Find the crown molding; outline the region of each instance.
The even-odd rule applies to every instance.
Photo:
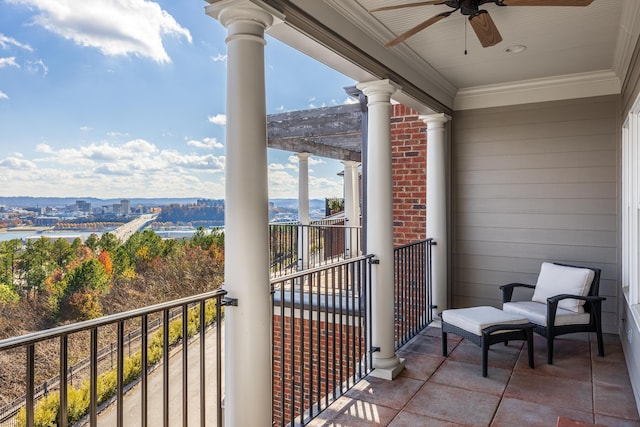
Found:
[[[463,110],[503,106],[570,99],[616,94],[620,94],[621,86],[621,80],[613,70],[592,72],[515,82],[504,84],[465,88],[459,90],[454,101],[454,110]]]

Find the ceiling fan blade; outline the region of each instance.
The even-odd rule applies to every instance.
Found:
[[[428,5],[444,4],[444,0],[436,0],[432,1],[424,1],[412,3],[396,5],[390,6],[380,7],[369,10],[369,12],[375,12],[391,10],[421,6]]]
[[[445,18],[449,16],[453,12],[446,12],[434,16],[414,27],[390,41],[385,44],[385,47],[390,47],[394,46],[407,39],[426,28]]]
[[[591,4],[594,0],[496,0],[497,4],[508,6],[587,6]]]
[[[476,14],[469,17],[469,21],[477,36],[482,46],[486,48],[487,47],[493,46],[501,42],[502,38],[494,22],[489,14],[486,10],[480,10]]]

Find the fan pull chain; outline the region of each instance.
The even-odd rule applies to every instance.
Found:
[[[468,20],[464,19],[464,31],[465,35],[464,39],[465,47],[464,54],[467,55],[467,21]]]

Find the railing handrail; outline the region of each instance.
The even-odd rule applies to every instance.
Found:
[[[0,351],[33,344],[42,341],[107,325],[135,318],[180,306],[187,304],[194,303],[224,295],[228,292],[220,288],[215,290],[193,296],[186,297],[141,308],[75,323],[35,332],[16,337],[0,340]]]
[[[395,247],[394,246],[394,250],[401,250],[405,248],[415,246],[424,243],[434,242],[434,238],[428,238],[424,239],[409,243]]]
[[[333,262],[329,264],[325,264],[320,266],[307,269],[281,276],[270,278],[270,284],[272,285],[276,283],[301,277],[332,268],[337,268],[343,265],[356,262],[375,257],[374,253],[367,255],[363,255],[356,257],[344,259],[340,261]]]

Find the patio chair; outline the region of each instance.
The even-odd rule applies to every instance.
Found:
[[[598,295],[601,270],[596,268],[574,266],[565,264],[544,262],[542,266],[536,285],[513,283],[501,286],[503,298],[503,311],[524,316],[536,325],[534,331],[547,339],[547,358],[548,364],[553,364],[553,345],[555,336],[579,332],[596,332],[599,356],[604,356],[601,316],[601,304],[606,298]],[[513,292],[518,287],[535,289],[531,301],[512,301]]]

